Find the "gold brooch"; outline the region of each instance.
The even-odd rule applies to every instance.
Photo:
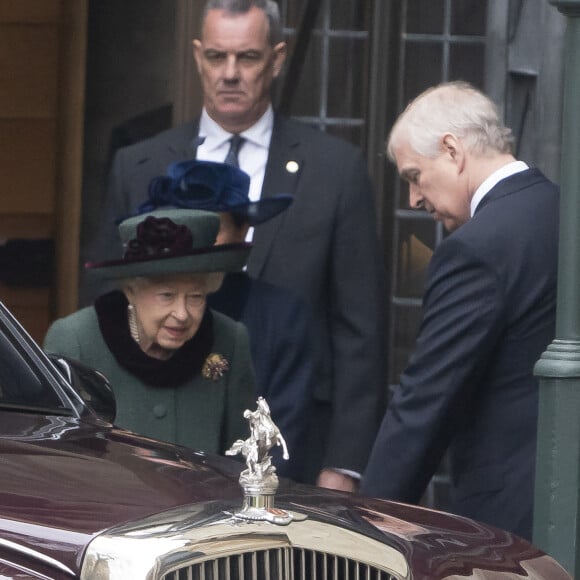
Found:
[[[223,355],[216,353],[210,353],[205,362],[202,369],[202,374],[205,379],[216,381],[223,377],[225,373],[229,370],[229,364]]]

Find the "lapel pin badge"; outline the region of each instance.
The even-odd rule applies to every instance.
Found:
[[[294,173],[298,172],[299,168],[299,164],[295,161],[288,161],[286,165],[286,171],[290,173]]]

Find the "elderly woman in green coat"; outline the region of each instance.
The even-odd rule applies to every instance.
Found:
[[[214,453],[222,453],[237,439],[247,437],[247,425],[243,418],[243,411],[252,405],[255,398],[255,379],[251,361],[247,334],[244,326],[206,307],[206,296],[219,288],[223,273],[243,269],[249,250],[249,244],[214,245],[219,228],[219,215],[199,210],[169,209],[155,211],[122,221],[119,230],[125,251],[121,260],[87,264],[96,273],[120,281],[120,288],[98,298],[94,305],[53,323],[46,336],[44,346],[47,351],[76,359],[106,375],[112,384],[117,402],[116,424],[147,436]],[[210,176],[210,187],[216,181]]]

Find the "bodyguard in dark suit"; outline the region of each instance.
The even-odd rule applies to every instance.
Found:
[[[446,450],[450,448],[452,511],[530,537],[532,529],[538,387],[532,368],[554,336],[557,266],[558,214],[558,189],[536,169],[531,169],[511,156],[511,134],[500,122],[495,106],[488,98],[465,83],[448,83],[423,93],[405,109],[391,132],[388,151],[402,177],[409,182],[410,206],[427,210],[452,233],[437,247],[430,263],[424,300],[424,315],[415,350],[387,410],[361,486],[362,494],[417,503]]]
[[[241,169],[251,175],[250,199],[255,200],[271,192],[289,193],[295,198],[291,208],[254,231],[254,247],[248,275],[288,289],[311,304],[319,341],[317,347],[320,362],[316,379],[314,429],[305,450],[312,478],[324,486],[354,491],[358,476],[364,468],[379,424],[385,382],[382,369],[383,293],[373,197],[363,156],[355,146],[273,113],[270,98],[270,85],[280,72],[286,53],[276,2],[269,0],[211,0],[205,7],[201,38],[194,41],[194,52],[204,91],[204,108],[198,121],[164,132],[154,138],[121,150],[115,160],[98,243],[91,254],[107,253],[110,236],[116,235],[112,223],[142,202],[150,179],[164,173],[170,163],[195,157],[211,161],[224,161],[233,135],[243,136],[238,158]]]

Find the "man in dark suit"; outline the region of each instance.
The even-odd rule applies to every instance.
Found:
[[[251,176],[250,199],[255,200],[272,192],[289,193],[295,198],[291,208],[257,229],[253,237],[254,247],[248,267],[249,275],[290,290],[312,305],[319,361],[312,427],[308,447],[302,450],[310,469],[310,479],[323,486],[353,491],[367,459],[380,420],[385,381],[381,364],[383,357],[383,287],[372,192],[363,156],[354,146],[272,112],[270,85],[279,74],[286,55],[277,4],[271,0],[209,0],[205,8],[200,39],[194,40],[194,52],[204,91],[204,107],[197,121],[162,133],[154,138],[119,151],[115,159],[98,242],[92,249],[92,256],[109,255],[115,245],[114,221],[130,212],[144,199],[150,179],[164,173],[169,163],[194,158],[223,162],[229,153],[232,136],[241,135],[243,141],[235,147],[240,168]]]
[[[556,292],[559,200],[558,188],[537,171],[511,156],[511,132],[501,124],[496,108],[486,96],[465,83],[447,83],[426,91],[413,101],[394,124],[387,149],[402,178],[409,183],[410,206],[427,210],[452,233],[436,248],[430,264],[424,298],[424,315],[414,352],[389,405],[360,488],[363,494],[417,503],[448,446],[450,450],[452,511],[514,532],[530,539],[532,528],[538,387],[532,368],[554,336]]]

